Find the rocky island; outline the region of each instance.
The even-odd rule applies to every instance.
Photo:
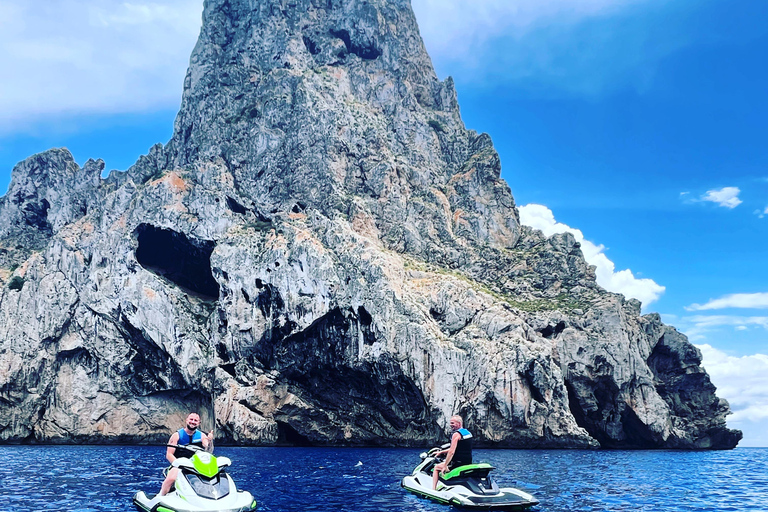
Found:
[[[425,445],[440,439],[451,413],[462,413],[482,446],[733,449],[742,433],[726,428],[727,402],[717,397],[696,348],[656,314],[641,315],[640,302],[601,289],[572,235],[551,236],[521,226],[510,187],[500,178],[500,161],[489,136],[465,128],[451,79],[437,79],[408,0],[206,0],[200,37],[192,54],[172,140],[155,146],[129,169],[102,178],[104,162],[89,160],[81,169],[66,149],[53,149],[17,164],[7,193],[0,201],[0,443],[163,443],[189,410],[200,410],[204,428],[216,428],[221,441],[246,445]]]

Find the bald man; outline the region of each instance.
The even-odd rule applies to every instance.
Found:
[[[450,418],[449,423],[452,432],[450,440],[450,447],[446,450],[439,451],[435,455],[436,457],[445,455],[444,462],[435,465],[433,472],[433,490],[436,490],[439,476],[449,470],[463,465],[472,464],[472,435],[467,429],[463,428],[463,420],[460,415],[455,415]]]
[[[207,434],[205,434],[198,430],[200,422],[200,416],[194,412],[187,415],[185,427],[172,434],[167,444],[172,446],[167,446],[166,457],[171,464],[178,458],[190,458],[195,452],[182,447],[190,445],[200,447],[211,454],[213,451],[213,431]],[[171,467],[166,478],[163,483],[161,488],[160,495],[164,496],[168,493],[175,482],[179,471],[178,467]]]

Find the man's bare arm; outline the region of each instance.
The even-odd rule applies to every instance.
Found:
[[[444,463],[447,467],[451,461],[457,447],[458,442],[462,435],[458,433],[454,433],[451,438],[451,444],[447,454],[445,458]]]
[[[166,452],[166,459],[172,464],[176,460],[175,451],[175,447],[168,446]],[[175,432],[170,438],[168,442],[169,445],[177,445],[179,440],[178,432]]]
[[[202,438],[204,448],[207,452],[212,453],[214,449],[213,436],[214,438],[214,430],[212,430],[207,434],[203,434]]]

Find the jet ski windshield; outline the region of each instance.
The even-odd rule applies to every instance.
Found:
[[[197,495],[204,498],[215,499],[222,498],[230,494],[230,490],[229,479],[225,476],[227,472],[223,471],[211,478],[207,478],[192,472],[184,470],[182,473],[188,481]]]

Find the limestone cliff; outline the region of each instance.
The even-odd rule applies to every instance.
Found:
[[[464,128],[451,81],[437,79],[407,0],[207,0],[199,41],[192,54],[173,136],[166,146],[156,145],[131,168],[102,179],[103,162],[90,160],[81,169],[65,149],[53,149],[16,165],[9,190],[0,203],[0,440],[6,442],[163,442],[190,408],[201,411],[206,429],[216,423],[220,439],[241,445],[282,443],[424,445],[441,438],[450,413],[460,412],[485,445],[532,447],[732,448],[742,435],[725,427],[728,404],[717,397],[694,346],[655,315],[640,316],[640,304],[601,289],[571,235],[544,236],[520,225],[510,189],[500,177],[500,161],[489,137]]]

